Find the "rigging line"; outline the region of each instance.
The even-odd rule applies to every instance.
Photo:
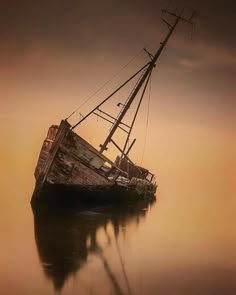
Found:
[[[145,136],[143,150],[142,154],[141,163],[140,165],[142,166],[144,156],[146,147],[147,137],[147,132],[149,121],[150,106],[151,94],[151,76],[150,78],[149,89],[149,93],[148,104],[147,117],[145,129]]]
[[[166,26],[161,25],[163,23],[161,23],[157,30],[156,31],[155,35],[156,34],[160,40],[159,42],[161,42],[165,35],[168,30],[168,27]],[[157,38],[152,38],[154,37],[150,38],[145,42],[145,46],[143,47],[147,48],[155,45],[156,48],[156,46]],[[171,2],[171,0],[168,1]],[[169,6],[169,3],[168,4]]]
[[[119,118],[121,114],[126,106],[135,89],[139,82],[142,78],[145,72],[145,68],[136,82],[134,87],[133,88],[131,92],[128,96],[121,109],[116,118],[116,119],[110,129],[111,130],[116,122]]]
[[[152,74],[152,70],[154,69],[151,69],[150,73],[149,73],[143,89],[138,105],[136,111],[134,115],[133,120],[130,126],[129,132],[127,136],[126,141],[124,145],[123,150],[121,156],[121,160],[122,158],[125,153],[125,152],[127,145],[128,142],[134,125],[135,121],[139,111],[143,98],[148,84],[151,76]]]
[[[159,35],[159,41],[158,41],[155,39],[150,40],[147,42],[146,43],[144,47],[147,48],[148,48],[152,51],[153,48],[151,47],[156,47],[156,44],[157,42],[161,44],[162,41],[167,31],[168,31],[168,27],[167,26],[164,26],[160,27],[158,32],[157,32]]]
[[[116,242],[116,246],[120,262],[122,270],[126,285],[128,292],[129,295],[132,295],[132,293],[130,285],[126,271],[125,266],[125,264],[121,255],[120,247],[119,246],[117,236],[115,239]]]
[[[85,116],[84,115],[83,119],[78,122],[74,125],[73,125],[71,129],[73,130],[78,125],[81,123],[97,109],[107,101],[116,93],[128,83],[136,76],[146,67],[151,64],[150,63],[149,61],[147,64],[146,64],[134,74],[120,86],[107,97],[93,109]]]
[[[102,251],[99,251],[98,254],[103,263],[104,268],[114,288],[116,294],[119,295],[124,295],[124,293],[119,284],[117,279],[115,275],[112,271],[107,259],[105,257]]]
[[[142,53],[142,49],[131,59],[116,73],[106,82],[101,86],[91,95],[83,102],[79,105],[79,107],[74,110],[66,119],[67,120],[72,116],[82,107],[92,98],[102,89],[108,84],[117,76],[125,69],[128,65]]]

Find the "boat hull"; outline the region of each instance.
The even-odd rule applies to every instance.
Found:
[[[106,202],[129,201],[145,199],[154,200],[155,196],[156,186],[145,180],[133,178],[131,182],[128,178],[120,176],[123,172],[112,162],[77,134],[70,130],[70,124],[66,121],[62,121],[59,127],[54,125],[49,128],[48,135],[44,143],[40,153],[38,163],[35,171],[36,185],[31,202],[33,207],[42,200],[54,203],[62,201],[62,203],[85,202]]]
[[[31,204],[33,208],[40,207],[40,205],[52,208],[62,207],[67,208],[75,206],[77,207],[79,206],[84,207],[88,204],[98,205],[101,204],[108,204],[131,202],[135,202],[143,200],[149,201],[151,202],[156,200],[155,192],[147,191],[137,191],[137,187],[131,187],[127,188],[122,186],[117,185],[107,186],[100,185],[92,186],[73,185],[44,183],[44,187],[37,191],[37,185],[32,197]]]

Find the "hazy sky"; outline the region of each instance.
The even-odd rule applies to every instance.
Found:
[[[158,264],[172,267],[175,274],[182,275],[175,266],[175,261],[179,261],[179,266],[192,265],[196,262],[216,269],[217,263],[222,266],[221,279],[227,276],[225,265],[230,267],[230,275],[235,269],[236,187],[235,183],[236,167],[236,6],[236,0],[208,0],[176,1],[148,0],[142,1],[116,0],[2,0],[0,12],[0,179],[0,221],[3,247],[0,267],[3,280],[3,289],[16,288],[18,292],[24,285],[26,290],[40,284],[41,267],[39,270],[33,236],[32,218],[29,203],[34,187],[34,170],[42,143],[51,124],[58,124],[135,56],[134,60],[122,71],[97,95],[79,111],[84,114],[148,60],[148,55],[141,49],[146,46],[153,54],[167,33],[167,27],[161,20],[161,8],[173,10],[186,7],[184,16],[191,16],[191,6],[198,11],[195,30],[191,41],[191,27],[183,23],[179,25],[159,60],[152,77],[149,116],[145,150],[145,127],[147,123],[147,96],[140,112],[132,138],[138,137],[130,156],[133,161],[144,166],[156,174],[158,184],[157,197],[159,203],[147,226],[133,242],[134,251],[141,251],[136,255],[129,255],[131,260],[141,256],[140,264],[143,269],[142,259],[152,265],[154,248]],[[97,147],[108,133],[108,125],[95,117],[76,130]],[[126,99],[126,90],[118,97],[118,101]],[[148,263],[148,276],[155,274]],[[16,272],[18,265],[24,265],[21,272]],[[150,244],[151,226],[155,228]],[[72,123],[79,119],[79,114],[75,114]],[[203,270],[201,278],[207,279]],[[201,282],[196,274],[197,282]]]
[[[212,147],[223,156],[235,143],[234,123],[235,119],[236,71],[236,39],[235,35],[236,19],[236,1],[110,1],[106,0],[96,1],[51,1],[23,1],[6,1],[2,4],[0,12],[0,83],[1,117],[3,132],[8,137],[6,149],[18,154],[16,143],[21,140],[28,144],[26,150],[34,151],[34,159],[49,125],[57,123],[71,112],[123,67],[129,61],[145,46],[154,53],[167,32],[167,27],[161,20],[161,8],[180,11],[181,7],[185,7],[184,15],[189,18],[192,6],[197,10],[196,25],[191,41],[191,26],[184,24],[180,24],[162,55],[154,72],[152,80],[150,118],[149,123],[149,141],[146,148],[157,157],[170,155],[174,157],[175,145],[181,142],[185,147],[191,145],[195,150],[199,150],[199,142],[203,145],[211,144],[210,153]],[[130,65],[130,70],[119,73],[117,83],[127,79],[127,75],[149,60],[147,54],[142,51]],[[147,111],[144,107],[141,112],[141,123],[137,127],[143,143],[144,137]],[[90,101],[83,113],[93,106],[117,85],[114,81],[101,96]],[[96,136],[91,129],[84,129],[91,141],[95,141]],[[139,159],[142,148],[138,145]],[[151,158],[147,164],[152,164]],[[170,23],[171,18],[167,18]]]
[[[104,71],[100,71],[104,76],[104,80],[109,77],[110,72],[106,74],[106,69],[116,64],[116,69],[122,67],[139,49],[152,43],[151,50],[154,51],[160,39],[165,33],[165,26],[161,22],[161,8],[167,8],[171,10],[185,8],[185,16],[191,15],[191,6],[198,11],[193,39],[190,43],[191,27],[182,24],[172,40],[166,58],[162,57],[161,62],[170,67],[175,69],[177,75],[186,74],[189,78],[187,82],[192,83],[195,90],[203,88],[212,93],[221,91],[221,99],[209,94],[207,98],[213,100],[222,99],[224,104],[233,103],[235,92],[235,78],[236,58],[235,54],[236,44],[235,32],[236,22],[236,6],[235,1],[135,1],[51,1],[6,1],[2,6],[0,13],[1,24],[0,29],[0,54],[1,100],[10,99],[15,100],[24,98],[20,97],[21,91],[25,92],[25,96],[32,91],[31,87],[25,89],[32,79],[36,90],[45,93],[46,86],[51,85],[51,90],[56,93],[58,82],[64,81],[64,88],[67,92],[66,85],[77,90],[79,101],[79,89],[74,88],[79,85],[81,76],[87,75],[87,84],[93,70],[92,65],[96,67],[103,65]],[[12,94],[14,88],[18,93],[18,97]],[[85,69],[87,64],[90,69]],[[92,88],[97,88],[91,84]],[[170,83],[174,80],[173,76]],[[34,97],[30,95],[33,101]]]

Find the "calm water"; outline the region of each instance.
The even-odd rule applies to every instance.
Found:
[[[151,204],[139,203],[134,206],[97,207],[81,212],[75,208],[73,213],[65,215],[34,215],[29,204],[34,185],[31,168],[24,173],[15,173],[14,184],[6,178],[2,184],[1,215],[0,292],[5,295],[18,294],[48,295],[53,294],[125,294],[236,294],[236,267],[235,200],[228,186],[223,190],[223,184],[216,186],[195,182],[187,182],[187,175],[169,174],[169,178],[163,173],[159,180],[160,185],[155,203]]]

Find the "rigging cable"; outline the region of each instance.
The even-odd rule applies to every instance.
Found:
[[[129,295],[132,295],[132,293],[128,277],[126,272],[125,265],[125,264],[122,257],[120,249],[118,242],[117,236],[116,238],[115,236],[116,246],[117,250],[121,266],[123,275],[124,276],[125,282],[128,292]]]
[[[101,90],[108,84],[117,76],[131,63],[143,52],[143,49],[142,49],[138,51],[136,55],[134,55],[134,57],[129,60],[127,64],[126,64],[116,73],[106,82],[100,87],[92,94],[83,102],[64,120],[67,120],[72,116],[81,108],[91,99]],[[165,26],[164,29],[160,27],[159,30],[160,35],[162,35],[166,30]],[[154,44],[154,40],[151,41],[145,43],[149,46],[153,44]],[[168,4],[167,5],[168,7],[172,0],[169,0]],[[147,47],[146,45],[145,47]]]
[[[136,76],[146,67],[151,63],[147,63],[132,76],[127,80],[120,86],[107,97],[98,105],[93,109],[81,120],[74,125],[72,126],[72,130],[73,129],[77,126],[82,122],[89,116],[97,109],[107,101],[116,93],[128,83]]]
[[[116,122],[123,111],[134,91],[139,82],[142,78],[145,72],[145,69],[144,69],[142,74],[140,76],[136,82],[134,87],[128,96],[124,103],[122,103],[122,107],[116,118],[116,119],[112,125],[110,129],[111,130],[115,123]]]
[[[117,76],[131,63],[143,52],[142,48],[136,55],[129,60],[127,64],[126,64],[117,72],[106,82],[101,86],[91,95],[75,109],[66,119],[67,120],[72,116],[82,107],[91,99],[101,90],[108,84]]]
[[[150,76],[149,89],[148,105],[147,113],[147,117],[145,129],[145,136],[143,150],[142,152],[141,165],[142,166],[144,156],[146,147],[147,137],[147,133],[149,121],[150,106],[151,94],[151,78]]]
[[[122,158],[125,153],[125,152],[129,138],[131,134],[134,124],[140,108],[145,92],[151,76],[153,68],[152,70],[151,68],[151,71],[149,73],[145,84],[139,101],[136,111],[134,115],[133,120],[130,126],[129,133],[128,133],[126,141],[124,145],[121,157]]]

